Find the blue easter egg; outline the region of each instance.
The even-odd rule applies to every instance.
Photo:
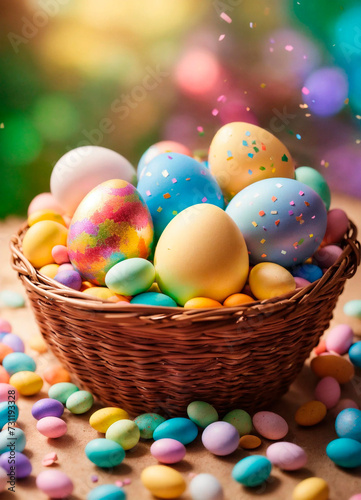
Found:
[[[348,352],[349,358],[353,365],[359,368],[361,368],[361,341],[354,343],[350,348]]]
[[[291,269],[291,274],[295,277],[303,278],[304,279],[312,283],[317,280],[321,278],[323,275],[322,269],[319,266],[311,264],[303,264],[296,266]]]
[[[13,450],[21,452],[25,449],[26,441],[25,433],[22,429],[10,425],[3,430],[0,434],[0,454]]]
[[[18,372],[23,371],[30,371],[34,372],[36,368],[36,364],[34,360],[28,355],[24,353],[20,352],[14,352],[7,355],[3,360],[3,366],[7,372],[11,375]]]
[[[146,292],[138,295],[132,298],[130,302],[132,304],[136,304],[156,306],[167,307],[178,307],[177,303],[170,297],[164,294],[155,292]]]
[[[107,468],[114,467],[120,464],[124,460],[125,456],[125,452],[122,446],[116,442],[109,439],[103,438],[99,438],[91,441],[86,445],[85,449],[85,453],[88,459],[96,465],[100,467]]]
[[[293,179],[285,178],[269,178],[251,184],[237,194],[227,206],[226,211],[230,217],[234,220],[244,236],[250,256],[251,263],[274,262],[286,268],[304,262],[307,258],[311,257],[322,241],[326,230],[327,220],[327,212],[323,201],[315,191],[305,184]]]
[[[222,192],[211,172],[196,160],[183,154],[175,153],[164,153],[159,155],[150,162],[144,174],[139,181],[137,189],[148,206],[154,225],[155,239],[158,239],[169,222],[181,211],[191,206],[201,203],[209,203],[224,209],[224,200]]]
[[[266,458],[260,455],[253,455],[245,458],[239,461],[234,467],[232,471],[232,477],[238,482],[248,487],[254,487],[259,485],[266,481],[270,475],[272,466],[271,462]]]
[[[337,417],[335,424],[335,428],[337,435],[341,438],[350,438],[361,442],[361,410],[353,408],[347,408],[340,412]]]
[[[328,444],[326,449],[326,453],[331,460],[337,465],[346,468],[355,468],[361,466],[361,443],[353,439],[347,438],[340,438],[332,441]]]
[[[105,484],[100,486],[99,486],[90,491],[87,495],[87,500],[126,500],[126,495],[123,489],[113,484]]]
[[[165,421],[156,428],[153,434],[153,439],[157,440],[165,438],[170,438],[179,441],[184,445],[186,445],[195,440],[198,434],[198,429],[195,423],[189,419],[181,417],[176,417]]]
[[[10,403],[7,401],[2,402],[4,403],[0,403],[0,429],[2,429],[7,422],[16,422],[19,417],[19,409],[17,404],[15,403]]]
[[[354,317],[361,319],[361,300],[354,300],[347,302],[344,307],[344,313],[349,316]]]

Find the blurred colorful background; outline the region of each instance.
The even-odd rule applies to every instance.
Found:
[[[318,169],[330,183],[331,189],[360,197],[361,185],[361,11],[360,0],[146,0],[119,1],[113,0],[3,0],[1,4],[0,72],[1,76],[0,95],[0,218],[11,214],[24,215],[30,201],[38,192],[49,191],[49,179],[53,165],[67,151],[81,145],[93,144],[111,148],[124,155],[136,166],[144,150],[159,139],[177,140],[196,150],[207,150],[214,134],[222,124],[232,121],[249,121],[268,129],[285,142],[298,165],[307,165]]]

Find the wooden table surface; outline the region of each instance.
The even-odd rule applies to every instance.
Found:
[[[352,494],[361,493],[361,468],[346,471],[337,467],[326,457],[325,449],[328,442],[337,437],[334,430],[334,417],[329,413],[324,422],[313,428],[299,428],[294,421],[294,413],[299,405],[311,399],[317,381],[307,364],[289,391],[272,409],[286,418],[290,428],[286,440],[299,444],[306,450],[309,458],[306,468],[296,472],[282,472],[275,466],[268,481],[263,485],[252,490],[244,488],[231,478],[232,466],[249,453],[240,449],[227,457],[215,457],[204,449],[199,439],[187,447],[187,455],[182,462],[174,466],[189,483],[192,473],[208,472],[214,475],[222,482],[227,500],[245,500],[260,497],[279,500],[291,499],[293,489],[300,480],[313,476],[323,477],[330,485],[330,500],[347,500]],[[68,433],[60,439],[47,439],[36,431],[36,422],[31,415],[32,404],[38,399],[46,397],[49,385],[45,383],[41,393],[33,397],[21,397],[18,403],[20,411],[19,424],[26,434],[27,442],[25,453],[30,458],[33,468],[31,476],[17,482],[15,494],[10,492],[1,493],[1,499],[46,499],[45,495],[37,490],[35,483],[36,475],[44,469],[40,463],[45,454],[54,451],[58,454],[58,464],[52,466],[67,473],[73,480],[75,487],[71,500],[83,500],[92,488],[101,484],[110,483],[127,478],[131,479],[131,484],[125,486],[128,500],[148,500],[155,498],[140,483],[140,473],[147,466],[158,463],[149,453],[150,442],[140,442],[134,449],[127,452],[124,462],[109,472],[99,469],[86,458],[84,448],[88,441],[101,436],[89,426],[88,420],[93,410],[102,407],[98,404],[84,416],[71,415],[66,409],[64,417],[68,425]],[[1,255],[0,288],[24,292],[9,264],[8,239],[22,221],[11,219],[0,225],[0,249]],[[14,332],[26,340],[39,331],[29,307],[19,309],[1,308],[0,315],[12,323]],[[361,320],[351,319],[343,315],[343,305],[351,299],[361,299],[361,271],[348,282],[336,308],[332,325],[346,322],[353,326],[356,335],[361,336]],[[361,200],[334,195],[332,208],[342,207],[361,229]],[[342,387],[342,397],[349,397],[361,403],[361,370],[357,370],[354,380]],[[45,368],[57,362],[50,352],[40,355],[26,347],[26,351],[37,361],[38,371],[41,375]],[[269,441],[263,440],[262,446],[255,453],[265,454]],[[99,477],[98,483],[93,483],[90,477],[95,474]],[[187,491],[179,498],[189,500],[190,496]]]

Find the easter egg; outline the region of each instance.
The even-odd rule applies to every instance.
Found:
[[[343,398],[338,402],[336,406],[332,409],[332,413],[334,417],[337,417],[339,413],[343,411],[344,409],[351,408],[359,409],[359,407],[356,402],[351,399],[347,398]]]
[[[6,471],[8,475],[13,475],[15,467],[16,473],[16,479],[21,479],[26,477],[30,475],[32,471],[32,466],[27,456],[20,452],[14,451],[16,452],[11,451],[3,453],[0,457],[0,466]]]
[[[267,411],[260,411],[255,414],[252,419],[253,425],[257,432],[262,436],[268,439],[273,440],[278,440],[284,438],[288,432],[288,425],[286,421],[279,415],[273,412]]]
[[[163,307],[177,307],[177,303],[169,296],[162,293],[152,292],[146,292],[138,295],[132,298],[130,302],[131,304],[144,305],[156,306]]]
[[[209,151],[209,162],[210,170],[216,178],[226,197],[230,199],[247,186],[258,181],[274,177],[294,178],[294,170],[292,158],[285,145],[269,132],[255,125],[243,122],[233,122],[225,125],[218,130],[211,143]]]
[[[255,301],[254,300],[254,299],[248,295],[241,293],[231,294],[223,303],[223,306],[228,307],[234,307],[245,304],[249,304]]]
[[[141,483],[155,496],[162,499],[170,499],[177,498],[186,490],[186,484],[181,474],[176,470],[164,465],[153,465],[145,468],[141,474]]]
[[[324,268],[328,268],[332,266],[339,258],[342,254],[344,250],[340,247],[335,245],[327,245],[322,247],[317,250],[313,256],[314,261],[319,267]]]
[[[254,487],[259,485],[266,481],[270,475],[272,467],[270,460],[265,457],[258,455],[253,455],[245,458],[239,461],[234,467],[232,471],[232,477],[238,482],[248,487]]]
[[[32,335],[29,341],[29,347],[33,350],[39,353],[43,353],[47,352],[48,348],[41,334],[36,334]]]
[[[154,441],[165,438],[170,438],[179,441],[184,445],[188,444],[195,440],[198,434],[198,429],[195,423],[189,419],[181,417],[175,417],[167,420],[159,425],[155,430],[153,434]]]
[[[57,245],[53,247],[52,251],[52,255],[55,262],[55,263],[60,265],[69,262],[68,251],[66,246],[62,245]]]
[[[54,279],[54,278],[58,272],[59,268],[59,265],[55,264],[49,264],[44,266],[43,266],[39,269],[39,273],[52,279]]]
[[[66,408],[74,414],[82,414],[87,412],[92,406],[94,401],[93,397],[91,393],[87,391],[82,390],[74,392],[67,398],[66,403]]]
[[[63,404],[65,404],[69,397],[74,393],[78,391],[79,391],[79,389],[75,384],[68,382],[60,382],[62,383],[57,383],[53,385],[49,388],[48,394],[49,398],[51,398],[55,399],[59,401]]]
[[[122,301],[128,302],[128,300],[124,297],[118,295],[113,292],[106,287],[95,287],[91,286],[93,287],[86,287],[83,291],[84,294],[104,300],[108,300],[114,302],[124,302]]]
[[[24,297],[19,293],[15,291],[11,290],[4,290],[0,292],[0,304],[3,306],[11,308],[20,308],[24,307],[25,303]]]
[[[105,434],[109,427],[115,422],[122,419],[129,419],[128,413],[124,410],[120,408],[112,407],[105,407],[94,412],[91,416],[89,420],[89,424],[97,431]]]
[[[347,214],[341,209],[336,208],[329,211],[327,215],[327,222],[326,231],[324,235],[323,244],[325,245],[336,244],[340,242],[346,234],[349,225]]]
[[[49,438],[58,438],[66,434],[67,430],[67,425],[65,421],[55,416],[47,416],[42,418],[38,421],[36,426],[38,431],[43,435]]]
[[[52,256],[52,248],[56,245],[66,245],[67,237],[67,229],[62,225],[53,221],[40,221],[29,228],[24,237],[22,245],[23,245],[23,254],[36,269],[55,262]]]
[[[15,352],[21,352],[23,353],[25,349],[24,343],[20,337],[14,334],[7,334],[2,338],[1,342],[11,348]]]
[[[216,477],[212,475],[207,473],[198,474],[192,479],[190,483],[189,488],[191,494],[192,500],[224,500],[224,495],[222,486]]]
[[[11,376],[9,383],[14,386],[18,390],[19,394],[26,396],[31,396],[37,394],[41,389],[43,385],[43,381],[41,377],[37,374],[32,371],[20,371]]]
[[[107,439],[102,438],[98,438],[91,441],[86,445],[85,449],[85,453],[88,459],[92,462],[99,467],[107,468],[114,467],[118,465],[124,460],[125,456],[125,452],[121,445],[114,441]]]
[[[4,368],[0,365],[0,382],[8,384],[10,377],[9,375]]]
[[[315,389],[315,398],[320,401],[325,405],[327,409],[333,408],[338,402],[340,398],[341,394],[341,389],[339,384],[335,378],[331,377],[323,377],[318,383]]]
[[[190,299],[184,304],[184,308],[187,309],[197,309],[218,308],[223,307],[221,303],[213,299],[211,299],[204,297],[195,297],[191,299]]]
[[[46,193],[41,193],[36,196],[31,202],[28,208],[28,216],[32,215],[33,213],[41,211],[48,211],[50,210],[54,212],[59,214],[63,214],[64,210],[58,202],[50,192],[44,192]]]
[[[59,272],[58,272],[54,278],[54,280],[62,284],[63,285],[75,290],[79,291],[81,289],[82,283],[82,279],[80,275],[77,271],[73,270],[67,270]]]
[[[273,298],[294,291],[296,288],[296,283],[291,273],[283,267],[277,264],[269,262],[264,262],[258,264],[252,268],[249,277],[249,285],[254,296],[261,300]]]
[[[299,483],[294,489],[292,495],[292,500],[329,500],[329,489],[328,485],[324,479],[316,477],[312,477],[304,480]]]
[[[325,417],[327,413],[327,408],[325,404],[320,401],[310,401],[300,406],[296,412],[295,416],[295,420],[297,424],[308,427],[311,426],[316,425],[322,421]]]
[[[15,387],[14,387],[7,383],[0,383],[0,402],[8,401],[13,402],[11,401],[15,402],[19,399],[19,394]]]
[[[284,470],[297,470],[305,466],[307,462],[307,456],[304,450],[299,446],[293,443],[287,442],[278,442],[270,445],[267,449],[266,453],[267,457],[273,465],[277,466]]]
[[[188,405],[187,410],[187,414],[190,420],[191,420],[197,425],[202,428],[206,427],[212,423],[218,420],[218,413],[214,407],[210,404],[206,402],[202,401],[194,401]]]
[[[55,366],[50,366],[44,371],[43,375],[45,380],[51,385],[52,385],[63,382],[69,382],[71,381],[71,377],[69,373],[66,369],[61,366],[57,365],[53,365]]]
[[[5,333],[11,333],[12,331],[12,327],[10,323],[6,320],[2,318],[0,318],[0,332]]]
[[[2,362],[9,354],[13,353],[13,349],[10,346],[3,344],[0,343],[0,362]]]
[[[331,329],[328,334],[326,338],[326,345],[327,351],[331,352],[335,352],[342,355],[348,352],[353,342],[354,333],[352,329],[349,325],[345,324],[339,324]]]
[[[98,146],[86,145],[69,151],[58,160],[53,169],[50,181],[51,192],[55,199],[68,214],[72,215],[81,201],[93,188],[106,181],[113,179],[121,179],[127,182],[132,183],[136,178],[136,173],[134,167],[123,156],[112,150]]]
[[[248,273],[248,253],[244,238],[231,218],[221,208],[208,204],[198,204],[184,210],[171,221],[164,231],[156,247],[154,261],[156,272],[156,279],[162,291],[173,298],[177,302],[183,306],[189,299],[196,297],[207,297],[221,302],[230,295],[241,291],[246,281]]]
[[[44,221],[53,221],[61,224],[66,227],[66,224],[63,217],[60,214],[50,210],[40,210],[35,212],[30,215],[29,216],[27,221],[29,226],[30,227],[37,223],[37,222]]]
[[[301,263],[312,255],[319,246],[325,233],[327,220],[327,213],[323,202],[317,193],[306,185],[293,179],[279,178],[261,180],[245,188],[234,197],[227,207],[226,212],[233,219],[244,236],[250,256],[250,262],[254,264],[267,261],[271,261],[284,267],[288,267]]]
[[[16,451],[21,452],[25,449],[26,441],[26,437],[24,432],[19,428],[12,425],[6,427],[0,434],[0,454],[11,451],[11,449]]]
[[[74,486],[72,480],[62,471],[53,469],[49,469],[41,472],[37,475],[36,480],[36,485],[38,488],[40,490],[49,497],[53,499],[62,499],[68,497],[73,492]]]
[[[31,411],[32,415],[35,419],[39,420],[45,417],[51,416],[56,417],[61,417],[64,411],[64,407],[62,403],[55,399],[49,398],[44,398],[35,402],[33,406]]]
[[[124,180],[114,179],[102,183],[87,194],[78,207],[73,217],[69,228],[68,241],[68,252],[71,263],[84,279],[98,285],[105,285],[105,276],[109,269],[122,260],[134,257],[147,258],[151,251],[153,240],[153,227],[151,217],[148,209],[137,190],[130,184]]]
[[[321,268],[315,265],[311,264],[301,264],[297,266],[294,266],[291,270],[292,274],[294,277],[298,277],[306,280],[311,283],[315,282],[323,276],[323,273]]]
[[[161,141],[154,144],[147,149],[143,154],[138,164],[137,171],[137,176],[139,180],[145,173],[150,162],[157,156],[163,153],[178,153],[189,156],[193,156],[191,150],[182,144],[175,141]]]
[[[138,416],[133,420],[137,425],[140,431],[140,437],[144,439],[153,439],[153,434],[156,428],[167,419],[155,413],[146,413]]]
[[[295,171],[295,179],[307,185],[315,191],[320,196],[324,203],[327,211],[328,211],[330,206],[331,200],[331,194],[330,189],[324,177],[317,170],[310,167],[304,166],[300,166]]]
[[[348,408],[340,412],[336,418],[335,427],[337,435],[341,438],[349,438],[354,439],[361,442],[361,410],[353,408]]]
[[[354,300],[347,302],[344,307],[344,313],[349,316],[354,317],[361,319],[361,300]]]
[[[355,468],[361,466],[361,443],[354,439],[344,437],[332,441],[327,445],[326,452],[327,456],[337,465],[341,467],[348,468]]]
[[[318,377],[322,378],[328,376],[334,377],[340,384],[345,384],[353,378],[354,374],[354,368],[352,364],[346,359],[342,357],[337,355],[327,354],[328,355],[318,356],[313,358],[310,365],[312,370]]]
[[[361,341],[360,341],[358,342],[357,342],[351,346],[348,352],[349,358],[352,364],[357,367],[361,369]]]
[[[254,449],[259,447],[262,443],[261,439],[257,436],[247,434],[240,437],[239,446],[245,449]]]
[[[115,422],[107,429],[106,434],[106,438],[112,440],[116,442],[122,446],[124,450],[128,450],[134,447],[139,442],[140,436],[140,432],[138,427],[136,423],[131,420],[127,419],[123,419]]]
[[[104,484],[91,490],[87,495],[86,499],[89,500],[126,500],[126,495],[123,489],[113,484]]]
[[[127,296],[131,296],[139,294],[148,290],[153,283],[155,278],[155,269],[151,262],[141,258],[130,258],[122,261],[112,267],[107,273],[105,277],[105,284],[110,290],[116,293]]]
[[[24,353],[20,352],[14,352],[9,354],[4,358],[2,362],[3,366],[9,374],[9,375],[13,375],[15,373],[25,371],[35,371],[36,367],[35,361],[28,355]]]
[[[166,464],[171,464],[176,463],[182,460],[186,454],[186,449],[184,445],[180,442],[173,439],[168,438],[164,438],[156,441],[151,445],[150,451],[152,455],[160,462]]]
[[[173,218],[183,210],[193,205],[200,204],[212,204],[224,209],[224,199],[220,188],[209,170],[201,165],[198,161],[188,156],[176,153],[158,155],[148,166],[145,173],[139,181],[137,187],[140,194],[147,204],[154,223],[155,240],[157,241],[165,228]]]
[[[215,455],[220,456],[225,456],[234,452],[238,447],[240,436],[236,428],[227,422],[223,421],[219,421],[211,424],[206,427],[202,434],[202,442],[206,449]]]
[[[229,412],[224,416],[223,421],[227,422],[233,425],[237,430],[241,437],[242,436],[250,433],[252,429],[252,420],[250,416],[246,411],[239,409],[234,409]]]

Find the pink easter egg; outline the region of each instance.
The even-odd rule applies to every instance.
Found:
[[[311,284],[309,281],[303,278],[299,277],[294,277],[294,280],[296,284],[296,289],[299,289],[307,286]]]
[[[48,416],[41,419],[37,422],[37,429],[40,433],[49,438],[57,438],[63,436],[67,431],[67,425],[65,421],[60,418],[52,416]]]
[[[346,213],[341,209],[333,209],[328,212],[327,217],[327,221],[326,232],[323,240],[323,244],[327,245],[339,243],[343,238],[347,231],[348,227],[348,218]]]
[[[38,488],[49,497],[55,499],[62,499],[68,497],[73,492],[74,486],[72,481],[66,474],[59,470],[54,469],[51,469],[40,472],[36,479],[36,484]]]
[[[318,383],[315,389],[315,399],[325,404],[326,408],[329,409],[335,407],[339,400],[341,395],[341,390],[340,385],[336,379],[332,377],[328,376],[321,379]]]
[[[5,402],[3,401],[10,402],[14,402],[18,400],[19,396],[19,394],[16,388],[11,385],[7,383],[0,383],[0,402]]]
[[[279,443],[274,443],[269,446],[266,451],[266,455],[273,465],[277,466],[284,470],[297,470],[305,466],[307,462],[307,456],[305,451],[299,446],[293,443],[287,442],[277,442]]]
[[[318,250],[314,255],[313,258],[316,264],[321,267],[326,269],[330,267],[335,263],[342,253],[344,251],[339,246],[333,245],[326,245]]]
[[[159,462],[167,464],[171,464],[176,463],[182,460],[186,453],[186,449],[184,445],[180,442],[174,439],[168,438],[164,438],[156,441],[151,445],[150,452]]]
[[[0,318],[0,333],[11,333],[12,329],[12,327],[10,323],[7,320]]]
[[[361,500],[361,493],[354,495],[353,496],[348,499],[350,500]]]
[[[57,245],[52,248],[52,256],[56,264],[60,264],[59,265],[70,262],[69,259],[67,247],[63,245]]]
[[[42,210],[51,210],[57,213],[62,215],[64,212],[64,210],[49,191],[38,195],[32,200],[28,208],[28,216],[35,212]]]
[[[284,438],[288,432],[288,425],[284,418],[277,414],[273,412],[267,411],[261,411],[256,413],[253,417],[253,425],[257,432],[262,436],[268,439],[273,440],[278,440]]]
[[[347,353],[353,342],[354,333],[352,329],[349,325],[341,324],[331,329],[326,338],[326,347],[329,352],[335,352],[341,355]]]
[[[359,409],[359,407],[357,403],[351,399],[347,398],[343,398],[345,399],[340,399],[336,406],[332,409],[332,413],[335,418],[338,414],[345,409],[351,408],[358,409]]]

